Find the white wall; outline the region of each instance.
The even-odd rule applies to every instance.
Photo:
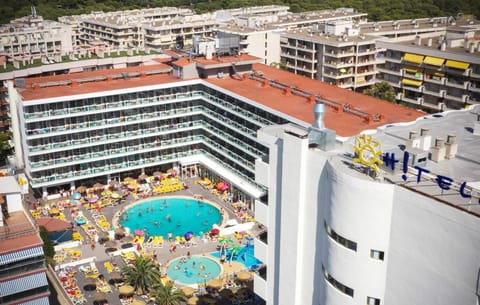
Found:
[[[402,188],[398,187],[395,192],[395,200],[393,208],[393,212],[385,304],[429,304],[442,305],[459,304],[472,305],[477,304],[475,292],[480,264],[480,229],[478,217],[459,210]]]
[[[394,188],[391,184],[378,183],[353,170],[349,170],[339,159],[332,159],[327,166],[328,172],[328,181],[323,191],[327,203],[325,219],[328,225],[339,235],[357,244],[356,251],[348,248],[327,236],[321,246],[322,256],[322,262],[328,273],[338,281],[354,290],[353,299],[335,288],[326,290],[326,294],[322,298],[321,303],[328,304],[366,304],[368,296],[384,300],[385,283],[388,257],[383,261],[371,258],[369,253],[373,249],[383,251],[388,255],[387,250],[389,246],[391,213]]]

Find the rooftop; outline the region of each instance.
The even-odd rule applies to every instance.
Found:
[[[9,212],[9,218],[6,219],[3,227],[0,227],[0,254],[2,254],[43,245],[43,242],[37,233],[36,228],[25,213],[24,211]]]
[[[308,127],[313,121],[313,108],[315,101],[315,97],[323,99],[330,108],[326,115],[325,122],[327,127],[335,130],[339,136],[350,136],[355,135],[367,129],[374,129],[385,124],[414,121],[425,113],[354,92],[261,64],[254,64],[253,69],[262,77],[251,77],[246,73],[242,79],[228,77],[222,78],[210,78],[204,80],[248,99],[262,106],[287,115],[296,123]],[[178,82],[180,80],[169,73],[171,67],[164,64],[117,69],[26,79],[26,85],[21,94],[26,102],[38,99],[50,98],[100,92]],[[219,65],[232,64],[225,57],[208,60],[200,58],[193,60],[207,68],[214,68]],[[251,63],[256,62],[255,57],[244,55],[244,62]]]
[[[374,140],[380,142],[383,153],[390,152],[396,152],[396,159],[400,160],[395,167],[397,171],[385,173],[385,177],[396,184],[401,185],[416,192],[436,199],[447,204],[467,211],[480,217],[480,153],[480,136],[473,133],[475,123],[480,112],[480,105],[469,109],[429,115],[411,124],[390,124],[378,129],[378,133],[373,136]],[[415,131],[419,136],[421,128],[428,129],[427,134],[431,136],[431,146],[435,146],[435,140],[439,138],[445,141],[449,135],[456,136],[455,141],[458,145],[458,151],[453,158],[436,161],[427,158],[426,164],[420,166],[430,172],[422,172],[420,183],[417,183],[418,171],[411,167],[407,175],[409,180],[405,181],[402,177],[403,173],[403,151],[408,141],[410,132]],[[453,179],[450,190],[441,189],[437,180],[439,175]],[[462,196],[460,188],[465,181],[464,194],[473,196],[469,197]],[[430,155],[435,148],[431,148],[423,154]],[[415,149],[409,150],[410,154],[414,153]],[[416,157],[410,156],[410,160]]]

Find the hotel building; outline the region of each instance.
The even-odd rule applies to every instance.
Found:
[[[7,305],[48,305],[50,292],[46,274],[45,258],[43,250],[43,242],[38,233],[38,229],[35,223],[25,211],[22,204],[22,190],[15,178],[11,176],[0,177],[0,294],[0,303]]]
[[[331,141],[331,130],[325,128],[322,118],[326,106],[317,104],[318,120],[308,129],[289,124],[280,126],[268,126],[258,131],[259,141],[269,144],[269,156],[256,161],[256,181],[269,187],[268,201],[256,200],[255,209],[256,220],[267,227],[268,231],[255,240],[255,256],[267,263],[267,271],[254,277],[255,291],[271,304],[320,304],[324,305],[341,304],[399,304],[478,304],[480,297],[479,289],[480,265],[480,156],[477,152],[480,134],[480,106],[471,109],[427,116],[413,123],[389,124],[366,133],[374,137],[349,138],[335,145]],[[366,166],[356,161],[363,158]],[[373,165],[380,167],[377,174]]]
[[[254,291],[269,304],[453,304],[471,304],[475,298],[480,248],[478,198],[478,156],[475,142],[480,126],[474,110],[433,116],[413,122],[426,114],[258,63],[260,59],[244,54],[230,57],[180,58],[170,65],[163,64],[26,79],[22,87],[7,81],[14,134],[17,166],[23,168],[33,188],[48,191],[54,188],[67,188],[94,182],[107,183],[111,180],[173,167],[180,171],[205,168],[223,178],[253,202],[256,220],[266,229],[255,241],[255,255],[265,264],[254,277]],[[366,130],[376,131],[387,152],[403,157],[400,147],[406,147],[411,156],[398,161],[396,169],[385,163],[379,176],[354,161],[353,137]],[[440,175],[451,177],[451,187],[442,191],[436,179]],[[362,157],[366,149],[375,154],[378,145],[368,141],[362,145]],[[425,167],[420,184],[415,166]]]

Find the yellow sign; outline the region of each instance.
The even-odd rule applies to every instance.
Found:
[[[366,166],[371,167],[377,172],[379,171],[378,165],[382,165],[383,163],[382,159],[383,153],[381,149],[381,145],[379,141],[374,141],[373,136],[368,136],[365,134],[356,138],[357,145],[354,145],[354,150],[358,153],[358,157],[353,159],[354,162],[362,164]]]

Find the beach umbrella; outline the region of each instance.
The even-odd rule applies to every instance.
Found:
[[[95,304],[102,304],[107,301],[107,297],[106,293],[100,292],[98,292],[94,294],[93,300]]]
[[[116,240],[117,239],[119,239],[125,236],[125,230],[122,228],[116,228],[114,232]]]
[[[244,271],[238,272],[236,276],[238,280],[243,281],[248,281],[252,279],[252,277],[251,273]]]
[[[187,304],[190,305],[195,305],[199,304],[199,300],[200,300],[198,297],[194,296],[192,297],[187,300]]]
[[[96,183],[93,185],[93,189],[94,187],[98,192],[98,190],[102,190],[104,189],[104,185],[100,183]]]
[[[190,232],[187,232],[184,236],[187,241],[188,241],[194,237],[194,233],[192,231],[188,231]]]
[[[98,197],[93,197],[89,199],[89,203],[96,203],[98,201]]]
[[[211,234],[214,235],[218,235],[220,232],[221,231],[217,228],[213,228],[211,231]]]
[[[142,174],[138,177],[141,179],[147,179],[149,176],[145,174]]]
[[[120,295],[127,296],[132,296],[134,293],[134,287],[130,285],[124,285],[119,288],[119,291]]]
[[[76,191],[73,195],[73,199],[78,200],[82,197],[81,193],[77,192]]]
[[[104,245],[107,248],[117,248],[117,243],[115,241],[109,240],[105,242]]]
[[[115,192],[111,194],[111,198],[116,199],[122,198],[121,197],[121,195],[119,193]]]
[[[219,289],[223,286],[223,282],[221,280],[217,279],[213,279],[208,282],[207,281],[207,286],[215,289]]]
[[[129,183],[135,180],[133,177],[128,177],[124,178],[124,183]]]
[[[133,232],[137,235],[140,236],[144,236],[145,234],[145,232],[143,230],[137,229]]]
[[[121,273],[116,271],[112,271],[114,272],[109,273],[110,280],[115,283],[118,283],[123,282],[123,277]]]
[[[187,286],[181,288],[182,292],[186,295],[185,296],[189,297],[193,296],[194,292],[195,294],[195,289],[191,287]]]
[[[78,188],[77,186],[76,192],[80,193],[81,194],[85,193],[87,189],[85,186],[79,186]]]

